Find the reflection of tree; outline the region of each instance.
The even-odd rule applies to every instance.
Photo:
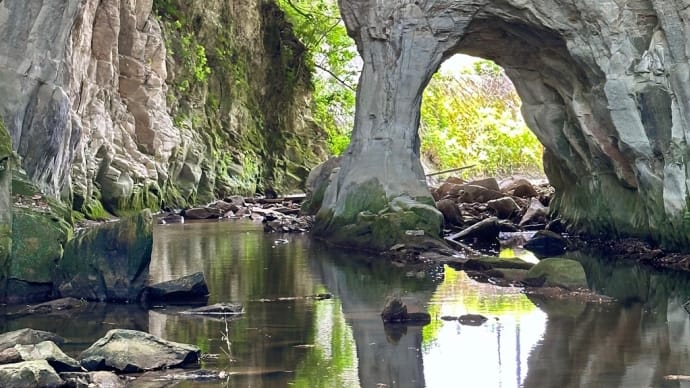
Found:
[[[566,301],[542,300],[538,303],[550,316],[542,341],[530,354],[528,375],[524,387],[585,387],[664,386],[663,376],[671,374],[690,374],[690,345],[687,340],[690,330],[690,324],[681,305],[687,296],[690,289],[687,276],[668,273],[655,272],[633,265],[607,262],[582,255],[577,257],[584,265],[591,287],[624,301],[622,305],[606,306],[587,305],[569,306]]]
[[[406,270],[392,266],[387,260],[366,259],[347,253],[340,253],[330,250],[328,255],[322,254],[323,248],[312,250],[310,263],[331,292],[335,293],[341,299],[343,315],[351,326],[356,346],[359,369],[359,382],[362,387],[375,387],[379,384],[385,384],[390,387],[401,386],[425,386],[424,379],[421,348],[422,342],[421,327],[410,326],[397,344],[389,341],[380,317],[380,313],[386,297],[395,292],[407,291],[406,295],[415,297],[425,304],[429,299],[438,281],[428,277],[418,278],[414,276],[406,276]]]

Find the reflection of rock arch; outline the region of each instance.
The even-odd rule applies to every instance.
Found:
[[[351,255],[342,254],[334,260],[326,259],[317,254],[310,262],[314,272],[318,274],[329,290],[340,298],[345,319],[351,327],[356,344],[360,384],[363,387],[375,387],[380,383],[390,387],[425,386],[422,352],[422,328],[418,326],[409,326],[398,331],[385,330],[379,314],[383,307],[386,296],[395,291],[412,290],[407,295],[415,297],[423,303],[428,302],[436,287],[436,281],[429,278],[420,279],[405,277],[405,270],[395,268],[386,263],[353,263]]]
[[[675,10],[661,0],[636,3],[636,7],[591,1],[563,4],[554,0],[516,1],[512,0],[383,2],[371,0],[340,0],[342,14],[365,62],[358,92],[358,105],[352,142],[342,162],[342,168],[327,191],[317,220],[317,232],[336,242],[380,249],[405,240],[405,229],[421,229],[433,236],[439,233],[440,216],[426,205],[431,205],[419,159],[419,111],[423,89],[444,59],[459,52],[490,58],[506,69],[524,103],[523,111],[526,121],[545,147],[545,169],[557,191],[553,206],[574,225],[591,230],[649,236],[670,246],[681,247],[690,243],[690,224],[683,219],[687,213],[687,140],[690,136],[690,89],[686,74],[690,72],[683,31],[690,27],[685,10]]]

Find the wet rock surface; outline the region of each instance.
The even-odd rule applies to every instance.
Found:
[[[207,296],[209,292],[203,272],[198,272],[193,274],[185,276],[172,280],[155,284],[150,286],[145,289],[142,299],[148,301],[180,301],[192,299],[201,299]]]
[[[13,347],[16,345],[28,345],[37,344],[44,341],[51,341],[57,344],[63,344],[64,340],[62,337],[50,332],[27,328],[1,334],[0,335],[0,351]]]
[[[17,363],[4,365],[0,365],[0,386],[4,387],[23,388],[33,388],[37,387],[54,388],[63,386],[64,382],[53,368],[44,360],[28,361]]]
[[[14,349],[16,349],[23,361],[30,361],[45,360],[58,372],[63,372],[82,371],[83,369],[79,363],[79,362],[68,356],[52,341],[44,341],[34,345],[15,345]]]
[[[198,362],[201,351],[195,346],[168,341],[144,332],[132,330],[115,329],[109,331],[105,336],[97,341],[90,347],[80,354],[80,364],[89,371],[112,370],[128,373],[192,365]]]

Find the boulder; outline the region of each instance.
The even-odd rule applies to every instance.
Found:
[[[239,208],[240,207],[232,203],[224,201],[225,200],[219,200],[207,206],[210,208],[217,209],[218,209],[221,214],[225,214],[229,212],[236,212]]]
[[[503,193],[480,186],[469,184],[464,185],[460,186],[460,191],[458,194],[458,201],[468,203],[485,203],[489,201],[505,197]]]
[[[234,196],[226,197],[223,202],[229,203],[233,206],[237,207],[238,208],[245,207],[246,205],[245,198],[242,196],[236,195]]]
[[[440,186],[435,190],[435,198],[439,200],[447,198],[456,198],[459,196],[463,186],[463,184],[460,184],[446,181]]]
[[[421,302],[415,298],[409,297],[403,297],[394,296],[387,298],[381,317],[384,323],[398,323],[421,324],[428,324],[431,320],[430,316],[425,310]]]
[[[160,283],[147,287],[143,299],[157,301],[164,301],[200,298],[207,296],[209,292],[203,272],[198,272],[193,274],[184,276],[176,279]]]
[[[460,210],[454,200],[448,199],[443,199],[435,203],[437,208],[443,215],[446,225],[462,225],[462,216]]]
[[[25,388],[29,388],[42,387],[46,388],[57,387],[62,387],[64,382],[53,368],[44,360],[36,360],[4,365],[0,365],[0,387]]]
[[[86,231],[69,242],[66,246],[65,253],[56,270],[54,283],[57,287],[57,293],[64,297],[71,297],[102,301],[136,301],[146,285],[152,249],[152,217],[150,211],[146,210],[133,217],[124,219],[118,222],[107,223]]]
[[[105,370],[113,370],[125,373],[129,373],[185,366],[198,363],[200,352],[198,347],[190,345],[168,341],[144,332],[132,330],[115,329],[107,332],[105,336],[97,341],[90,347],[81,353],[80,358],[81,365],[90,371]]]
[[[501,182],[500,191],[508,195],[524,198],[538,197],[539,193],[532,184],[531,182],[526,179],[517,177],[511,177]]]
[[[104,388],[124,388],[127,386],[125,381],[112,372],[102,371],[97,371],[93,372],[64,372],[59,374],[62,379],[65,380],[70,387],[83,388],[99,387]]]
[[[45,360],[58,372],[82,371],[82,369],[79,362],[68,356],[52,341],[44,341],[34,345],[15,345],[14,348],[19,354],[23,361],[30,361]]]
[[[208,207],[201,207],[199,208],[194,208],[186,209],[182,211],[182,216],[186,218],[186,219],[195,220],[216,219],[222,217],[225,212],[218,208]]]
[[[567,245],[567,241],[559,234],[546,230],[540,230],[530,239],[523,245],[524,248],[531,251],[538,257],[553,257],[562,255],[566,251]]]
[[[537,198],[532,198],[519,224],[521,226],[540,224],[546,224],[548,217],[548,208],[542,205],[542,203]]]
[[[305,184],[306,198],[302,205],[301,210],[302,214],[307,215],[315,215],[321,207],[326,189],[330,183],[332,178],[340,169],[341,157],[332,157],[311,170]]]
[[[493,200],[487,202],[487,206],[492,209],[498,218],[504,219],[508,219],[521,210],[517,203],[512,198],[508,197],[505,197]]]
[[[586,275],[584,269],[581,264],[577,261],[569,259],[551,258],[541,261],[531,268],[525,279],[525,283],[532,286],[555,287],[559,287],[571,290],[582,288],[587,288],[588,284]]]
[[[466,184],[471,185],[483,187],[489,190],[495,191],[497,192],[501,191],[498,183],[496,179],[492,177],[488,178],[475,180],[472,180]]]
[[[51,341],[59,345],[64,344],[64,339],[56,334],[50,332],[30,329],[31,328],[27,328],[1,334],[0,335],[0,351],[10,348],[12,348],[16,345],[26,345],[37,344],[46,341]]]

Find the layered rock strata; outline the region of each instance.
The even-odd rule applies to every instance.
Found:
[[[510,0],[434,0],[409,1],[339,0],[349,33],[356,41],[364,63],[357,100],[357,110],[352,142],[342,162],[342,167],[326,191],[315,229],[335,242],[369,245],[375,238],[378,221],[406,214],[397,229],[422,229],[431,234],[437,233],[437,215],[427,207],[430,203],[419,159],[419,113],[422,91],[442,62],[458,52],[491,59],[506,69],[522,99],[523,117],[545,147],[545,170],[556,191],[551,208],[574,227],[588,231],[648,237],[667,247],[682,248],[690,245],[690,227],[688,163],[690,130],[689,8],[671,0],[607,1]],[[382,247],[406,239],[395,229],[396,238],[376,244]],[[406,206],[395,206],[402,198]],[[416,207],[425,211],[408,211]]]
[[[93,219],[104,216],[104,209],[116,214],[145,207],[182,206],[230,193],[250,193],[267,186],[284,191],[299,187],[309,168],[324,156],[324,139],[307,114],[310,90],[309,71],[293,71],[304,59],[304,49],[291,34],[282,14],[273,2],[220,0],[200,2],[169,0],[58,0],[24,2],[0,1],[0,116],[4,117],[15,148],[29,177],[48,195],[62,198]]]

